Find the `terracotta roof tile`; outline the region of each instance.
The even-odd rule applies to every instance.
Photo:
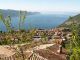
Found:
[[[66,60],[66,53],[65,55],[66,51],[64,48],[63,51],[65,53],[60,54],[56,51],[59,49],[59,45],[54,45],[50,47],[49,47],[46,49],[42,49],[34,51],[36,53],[45,58],[49,60]]]

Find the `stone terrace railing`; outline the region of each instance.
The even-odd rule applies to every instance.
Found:
[[[0,60],[16,60],[15,57],[15,55],[10,56],[8,57],[4,55],[0,55]]]
[[[49,60],[47,59],[42,57],[35,53],[34,53],[26,60]]]

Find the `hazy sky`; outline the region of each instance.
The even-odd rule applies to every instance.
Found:
[[[71,12],[79,12],[80,10],[80,0],[0,0],[0,9],[10,9],[21,10],[34,11],[46,12],[49,11],[47,12],[55,11],[59,11],[66,12],[64,11]]]

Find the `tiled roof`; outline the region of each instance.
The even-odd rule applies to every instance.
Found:
[[[66,52],[65,51],[67,50],[63,49],[63,53],[61,54],[60,54],[56,51],[59,49],[59,45],[54,45],[50,47],[49,47],[46,49],[42,49],[34,51],[36,53],[45,58],[49,60],[66,60],[66,53],[65,55]]]
[[[15,54],[15,52],[13,52],[13,51],[6,48],[2,46],[0,46],[0,55],[3,55],[7,57],[11,56]]]

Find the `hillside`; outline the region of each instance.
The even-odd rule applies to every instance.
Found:
[[[12,17],[14,17],[18,16],[20,11],[18,10],[6,10],[0,9],[0,12],[2,12],[4,16],[5,17],[9,15]],[[27,12],[27,16],[28,15],[40,14],[39,12],[30,12],[26,11]],[[24,11],[23,10],[23,12],[24,12]]]
[[[75,24],[80,24],[80,14],[77,15],[72,17],[68,17],[70,18],[58,27],[69,27],[72,23],[73,25],[73,21]]]

